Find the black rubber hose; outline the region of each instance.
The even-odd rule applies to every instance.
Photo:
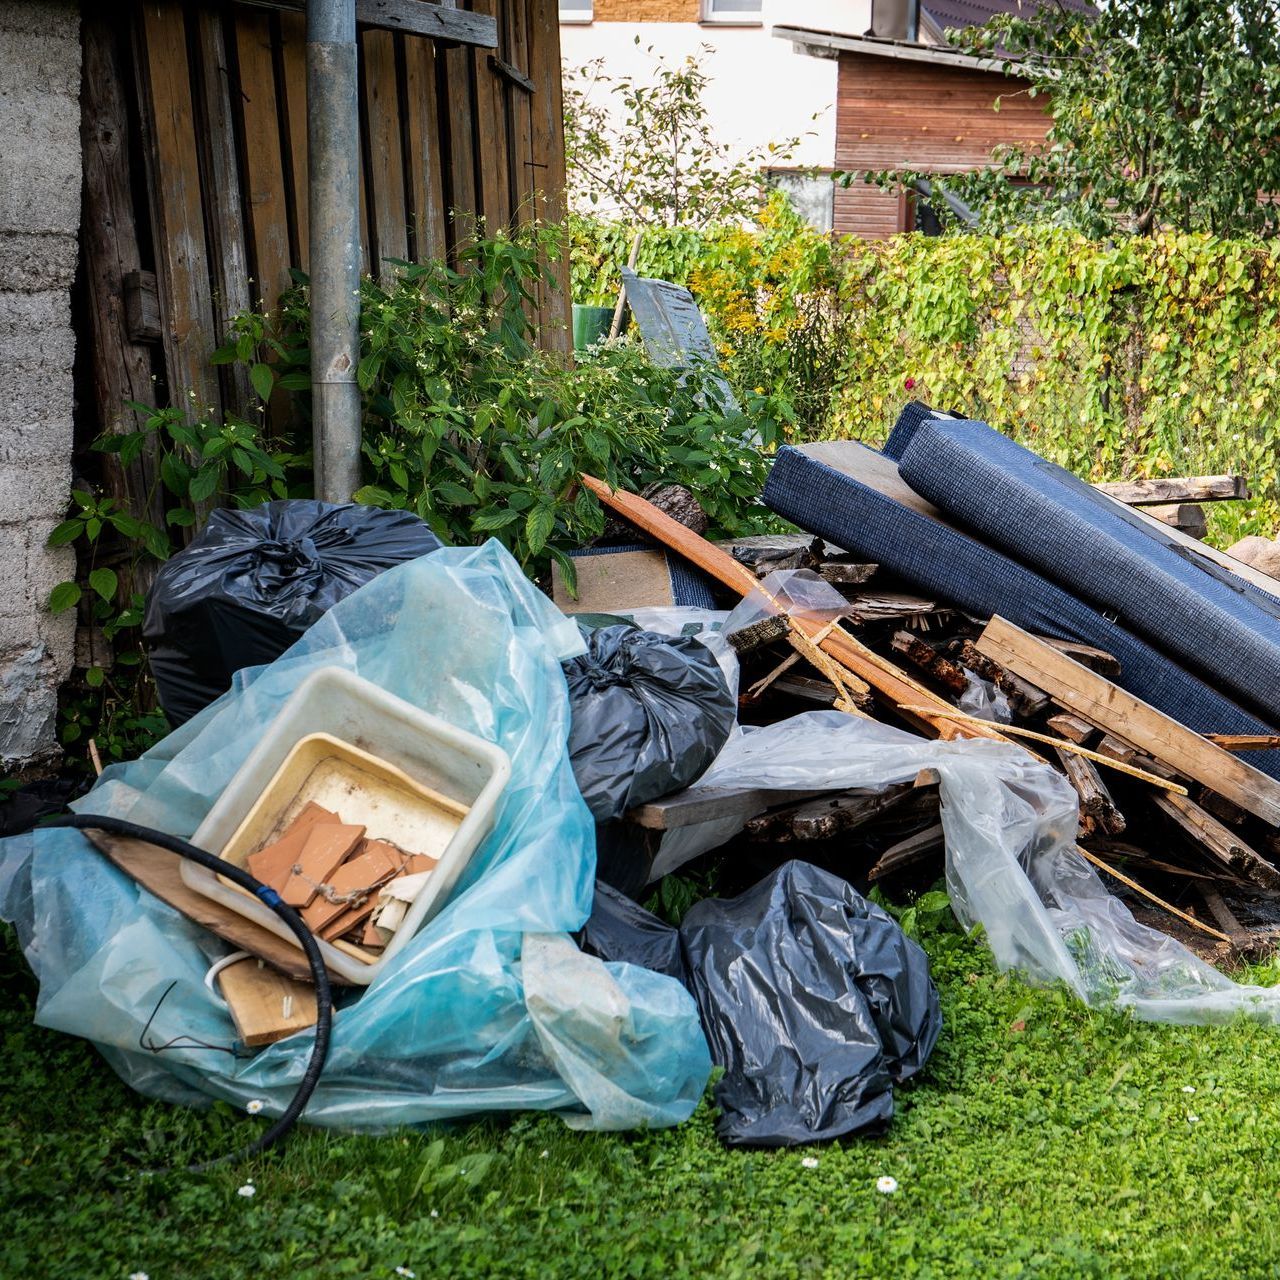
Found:
[[[216,1166],[249,1158],[277,1144],[292,1128],[301,1115],[317,1085],[328,1054],[333,1015],[332,996],[327,968],[313,935],[296,910],[282,900],[279,894],[244,870],[177,837],[128,821],[92,814],[76,814],[49,819],[41,826],[94,830],[155,845],[216,872],[253,894],[276,912],[296,936],[309,963],[316,990],[317,1012],[313,1050],[301,1083],[286,1109],[264,1134],[246,1147],[213,1160],[189,1167],[190,1172],[201,1172]]]

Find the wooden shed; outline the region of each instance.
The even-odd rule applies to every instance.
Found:
[[[82,286],[76,318],[81,390],[76,436],[83,441],[120,419],[126,399],[149,403],[194,392],[201,407],[245,413],[253,402],[242,372],[209,365],[230,316],[254,305],[272,306],[290,280],[290,269],[308,267],[305,18],[301,1],[149,0],[83,11],[83,149]],[[558,17],[555,0],[471,0],[465,9],[411,0],[359,0],[362,246],[365,271],[387,274],[389,261],[446,257],[482,216],[487,232],[516,220],[561,218],[564,168]],[[545,344],[566,347],[567,290],[544,297],[539,318]]]
[[[935,45],[779,27],[774,31],[813,56],[838,59],[835,168],[843,172],[863,172],[903,169],[945,176],[990,165],[993,150],[1002,145],[1033,146],[1044,141],[1050,123],[1046,98],[1028,96],[1026,82],[1003,73],[1003,64]],[[834,231],[874,239],[917,228],[915,202],[858,181],[835,192]]]

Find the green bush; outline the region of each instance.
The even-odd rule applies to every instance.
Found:
[[[880,241],[849,241],[834,249],[821,236],[782,220],[755,233],[726,228],[672,241],[655,235],[640,252],[671,263],[671,277],[691,287],[723,352],[728,378],[739,391],[767,380],[774,397],[795,407],[790,434],[804,438],[850,437],[879,443],[906,401],[915,398],[978,417],[1090,480],[1235,471],[1250,477],[1254,501],[1213,506],[1210,536],[1222,543],[1252,532],[1271,534],[1280,526],[1280,326],[1280,245],[1270,240],[1224,240],[1202,235],[1165,235],[1108,244],[1056,229],[1030,229],[1001,237],[903,235]],[[620,239],[613,228],[578,224],[573,243],[575,288],[596,288],[618,268]]]

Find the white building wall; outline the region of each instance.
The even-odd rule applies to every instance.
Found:
[[[803,140],[787,167],[831,167],[834,159],[837,63],[796,53],[790,43],[772,36],[773,25],[799,26],[859,35],[870,27],[870,0],[763,0],[762,25],[744,27],[694,23],[596,21],[589,24],[561,24],[562,55],[567,67],[578,67],[595,58],[604,56],[610,74],[646,79],[652,76],[656,56],[676,63],[709,47],[702,64],[711,81],[705,99],[716,135],[741,153],[798,135]]]

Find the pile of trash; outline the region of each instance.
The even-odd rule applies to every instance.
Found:
[[[718,1133],[730,1145],[780,1146],[884,1130],[896,1087],[923,1071],[943,1026],[925,952],[858,889],[882,882],[913,893],[943,874],[957,919],[982,928],[998,962],[1036,981],[1064,981],[1084,1001],[1166,1021],[1215,1021],[1242,1010],[1275,1019],[1280,997],[1233,983],[1184,942],[1220,962],[1280,937],[1280,799],[1277,598],[1262,582],[974,423],[910,406],[882,454],[848,443],[781,449],[762,499],[805,533],[713,544],[643,498],[582,479],[642,540],[580,557],[579,593],[541,594],[499,544],[443,549],[414,516],[300,502],[216,516],[154,586],[146,623],[163,700],[180,727],[139,760],[111,767],[75,808],[77,827],[38,828],[0,843],[0,904],[40,982],[39,1023],[91,1040],[132,1087],[179,1104],[220,1099],[274,1117],[373,1131],[513,1108],[553,1110],[576,1128],[617,1129],[678,1124],[692,1113],[717,1065]],[[696,902],[673,927],[639,905],[662,877],[715,857],[727,897]]]

